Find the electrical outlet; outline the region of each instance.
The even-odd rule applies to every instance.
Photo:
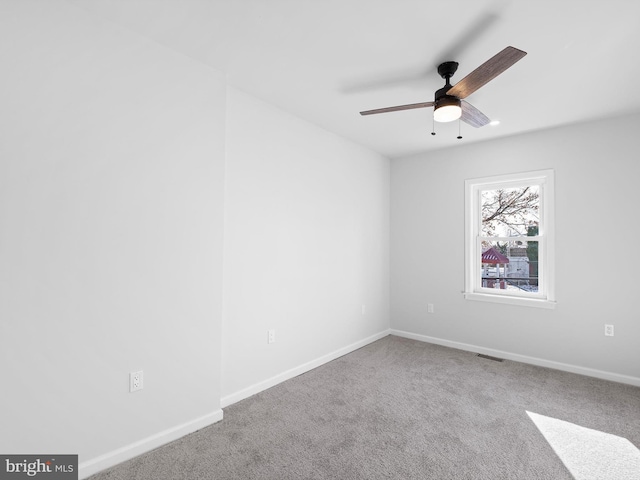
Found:
[[[361,309],[362,315],[366,315],[366,305],[364,304],[363,303]]]
[[[427,306],[427,312],[430,313],[434,313],[434,304],[429,303]]]
[[[614,326],[605,324],[605,336],[614,336]]]
[[[268,330],[268,344],[276,343],[275,342],[275,330]]]
[[[135,372],[131,372],[130,375],[130,393],[143,389],[143,371],[139,371]]]

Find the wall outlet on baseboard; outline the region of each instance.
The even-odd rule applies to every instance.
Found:
[[[605,324],[605,333],[604,331],[605,336],[614,336],[614,326],[612,325]]]
[[[430,303],[427,306],[427,312],[430,313],[434,313],[434,304]]]
[[[139,371],[135,372],[131,372],[130,375],[130,393],[143,389],[143,371]]]
[[[271,329],[273,330],[268,330],[268,344],[276,343],[275,342],[275,330]]]

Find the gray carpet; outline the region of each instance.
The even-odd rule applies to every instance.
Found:
[[[511,479],[588,480],[573,477],[531,418],[549,418],[627,439],[632,450],[640,447],[640,388],[510,361],[497,362],[455,349],[390,336],[225,409],[223,421],[94,476],[91,480],[268,479],[351,479],[490,480]],[[628,479],[640,479],[640,473],[634,471]],[[600,473],[609,467],[600,464]]]

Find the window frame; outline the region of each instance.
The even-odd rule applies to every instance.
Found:
[[[465,288],[463,293],[465,299],[497,303],[555,309],[555,227],[554,216],[555,198],[554,169],[536,171],[517,173],[465,180]],[[511,291],[482,287],[480,258],[482,254],[482,239],[490,238],[497,241],[516,240],[521,237],[480,237],[481,225],[481,192],[485,190],[519,187],[527,185],[539,185],[540,199],[539,214],[540,218],[538,235],[523,237],[528,241],[538,241],[538,262],[540,289],[537,293]]]

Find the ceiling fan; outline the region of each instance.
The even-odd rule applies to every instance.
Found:
[[[481,65],[452,87],[450,80],[458,68],[458,62],[448,61],[439,65],[437,71],[446,82],[444,87],[436,91],[434,101],[417,103],[377,109],[360,112],[361,116],[419,108],[434,107],[434,120],[440,122],[449,122],[459,119],[472,126],[478,128],[487,124],[491,121],[480,111],[464,100],[468,96],[509,68],[526,55],[527,53],[512,46],[508,46],[500,52]]]

